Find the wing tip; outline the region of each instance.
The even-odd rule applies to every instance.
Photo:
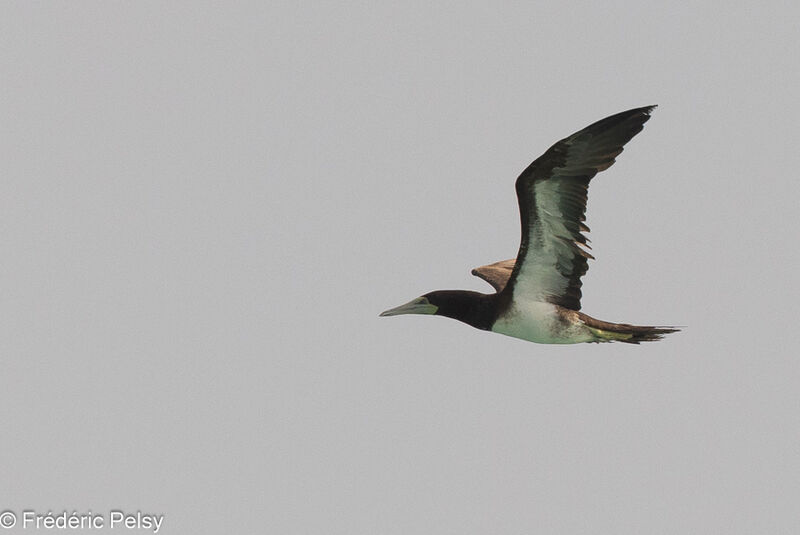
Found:
[[[655,109],[659,106],[656,104],[652,104],[654,105],[649,105],[638,109],[646,118],[644,122],[646,122],[651,116],[651,115]]]

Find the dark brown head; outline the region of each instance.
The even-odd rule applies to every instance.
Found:
[[[439,315],[449,317],[461,321],[479,329],[486,330],[490,329],[497,315],[496,308],[496,294],[484,294],[476,292],[459,290],[441,290],[428,293],[408,303],[381,313],[380,316],[390,316],[406,314],[416,314]]]

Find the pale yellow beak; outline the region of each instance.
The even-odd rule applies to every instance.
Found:
[[[438,311],[438,307],[430,303],[426,297],[420,297],[405,304],[385,311],[380,314],[380,316],[392,316],[406,314],[424,314],[429,315],[434,314]]]

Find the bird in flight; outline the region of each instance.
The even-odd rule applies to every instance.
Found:
[[[655,106],[648,106],[619,113],[601,120],[558,142],[527,167],[517,179],[516,186],[521,222],[521,242],[516,259],[501,261],[472,270],[472,274],[484,279],[497,290],[492,294],[460,290],[433,291],[398,307],[382,312],[381,317],[408,314],[441,315],[461,321],[474,327],[538,343],[561,344],[616,341],[635,344],[662,339],[663,335],[679,331],[674,327],[638,326],[597,320],[580,311],[581,277],[588,271],[589,247],[583,233],[590,230],[584,223],[589,182],[599,172],[611,166],[627,142],[642,130]]]

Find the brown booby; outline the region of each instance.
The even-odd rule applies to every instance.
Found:
[[[517,179],[516,186],[521,222],[521,242],[516,259],[502,261],[474,269],[471,273],[485,280],[495,288],[496,293],[490,294],[459,290],[433,291],[401,306],[383,312],[381,316],[408,314],[432,314],[453,318],[475,327],[538,343],[561,344],[616,341],[634,343],[659,340],[666,334],[678,331],[675,327],[641,326],[600,321],[580,312],[581,278],[588,270],[588,241],[583,232],[590,231],[584,223],[589,182],[599,172],[611,166],[627,142],[642,130],[655,106],[648,106],[619,113],[601,120],[558,142],[527,167]]]

